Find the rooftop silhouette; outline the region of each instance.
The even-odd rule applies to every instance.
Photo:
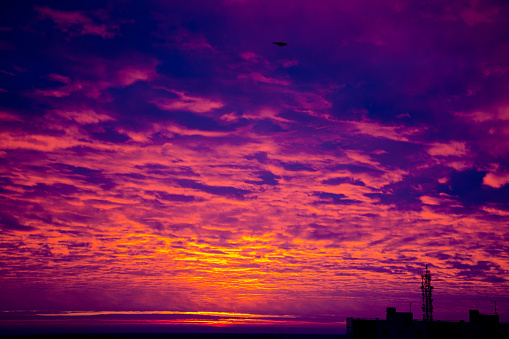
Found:
[[[499,322],[499,316],[496,312],[496,306],[494,315],[481,314],[478,310],[469,310],[469,322],[462,321],[433,321],[432,290],[434,289],[431,285],[431,274],[427,264],[425,270],[421,275],[422,281],[421,289],[422,291],[422,304],[423,320],[414,320],[412,312],[397,312],[395,307],[387,307],[386,316],[385,320],[377,318],[373,319],[352,318],[352,317],[346,319],[348,339],[390,339],[394,338],[423,339],[439,338],[454,339],[494,339],[509,338],[509,324]]]
[[[377,319],[347,318],[347,339],[390,339],[394,338],[409,339],[428,339],[435,338],[458,339],[504,339],[509,338],[509,324],[505,323],[500,323],[498,315],[488,315],[482,314],[477,310],[469,310],[469,321],[442,321],[414,320],[412,312],[397,312],[395,308],[387,307],[386,319]]]

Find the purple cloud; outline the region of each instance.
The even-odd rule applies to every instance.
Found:
[[[252,191],[243,189],[239,189],[234,187],[224,186],[213,186],[202,184],[196,181],[188,179],[177,179],[176,181],[178,185],[184,188],[189,188],[199,190],[211,194],[224,196],[236,199],[244,199],[246,194],[254,193]]]
[[[485,300],[509,300],[507,274],[509,191],[509,63],[507,42],[509,6],[499,1],[432,1],[424,3],[405,1],[308,2],[240,1],[191,1],[87,4],[66,3],[27,8],[13,1],[1,14],[0,47],[4,59],[0,71],[0,172],[2,284],[0,291],[4,309],[107,310],[167,310],[301,316],[315,324],[350,316],[381,317],[388,305],[381,288],[403,305],[420,300],[420,274],[425,262],[432,268],[438,319],[458,319],[464,316],[440,306],[454,304],[461,308],[483,307]],[[287,41],[286,47],[275,46],[272,41]],[[465,298],[456,300],[459,285]],[[223,316],[198,319],[224,321]]]

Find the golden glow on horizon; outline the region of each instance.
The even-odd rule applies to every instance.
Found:
[[[218,11],[208,11],[207,7],[187,8],[191,2],[148,1],[144,20],[138,20],[137,10],[81,9],[29,8],[33,16],[31,22],[24,7],[9,26],[0,27],[0,42],[11,59],[0,70],[4,85],[0,89],[0,299],[12,309],[21,303],[26,309],[170,309],[177,313],[140,313],[260,319],[262,314],[330,314],[383,311],[389,294],[399,305],[420,300],[420,269],[429,263],[438,290],[447,302],[472,299],[484,301],[497,294],[509,299],[508,223],[509,143],[506,66],[507,34],[489,13],[507,18],[503,5],[488,11],[491,4],[454,2],[454,10],[478,10],[478,22],[467,22],[449,12],[425,13],[392,1],[373,1],[374,10],[364,11],[365,2],[329,1],[321,5],[304,1],[289,7],[283,2],[274,2],[274,10],[266,11],[262,1],[217,1]],[[266,18],[273,32],[299,36],[299,43],[280,48],[244,37],[245,32],[259,29],[258,16]],[[195,12],[223,23],[210,28],[198,25],[190,31],[182,14]],[[163,19],[170,12],[180,24],[171,29]],[[323,44],[332,32],[341,32],[338,42]],[[441,23],[452,29],[437,40]],[[147,33],[142,42],[130,35],[133,31]],[[290,19],[297,11],[309,25]],[[483,29],[493,33],[485,54],[486,36]],[[180,312],[217,309],[225,313]],[[344,22],[355,27],[345,31]],[[345,15],[353,20],[336,20]]]
[[[34,313],[40,316],[48,316],[52,317],[59,316],[75,316],[79,317],[86,316],[109,315],[148,315],[152,314],[157,315],[192,315],[215,316],[222,317],[245,318],[297,318],[293,315],[272,315],[240,313],[228,312],[208,312],[204,311],[190,312],[168,311],[64,311],[57,313]]]
[[[56,313],[50,313],[34,311],[32,316],[38,316],[49,319],[45,321],[40,318],[33,318],[32,322],[59,323],[70,323],[73,317],[72,323],[80,323],[85,321],[90,324],[131,325],[171,325],[175,326],[196,325],[202,325],[215,327],[234,326],[251,326],[304,327],[339,328],[344,327],[345,322],[333,320],[329,315],[329,320],[324,320],[302,319],[297,316],[291,315],[254,314],[246,313],[224,312],[188,312],[166,311],[64,311]],[[156,318],[145,319],[141,318],[131,318],[125,319],[121,316],[132,316],[135,315],[147,315],[162,316],[166,315],[179,316],[183,318],[166,319]],[[219,319],[193,318],[186,318],[186,316],[195,316],[216,317]],[[29,320],[14,319],[13,322],[23,323]],[[114,318],[103,318],[99,316],[110,316],[112,315],[119,316]]]

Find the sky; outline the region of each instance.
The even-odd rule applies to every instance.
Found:
[[[53,1],[1,2],[0,13],[0,310],[6,320],[16,314],[63,318],[96,317],[131,319],[161,318],[183,325],[191,315],[206,325],[234,325],[293,326],[309,328],[344,328],[345,317],[385,317],[386,306],[414,311],[414,318],[421,319],[421,273],[428,263],[434,288],[434,318],[446,320],[468,319],[469,308],[492,315],[495,301],[502,321],[509,321],[509,12],[507,1],[404,0],[312,1],[225,0],[119,1]]]

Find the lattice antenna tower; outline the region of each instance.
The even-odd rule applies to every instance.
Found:
[[[432,294],[432,290],[435,288],[431,284],[431,275],[426,263],[426,268],[425,272],[421,274],[422,279],[422,283],[421,287],[422,293],[422,302],[423,320],[428,321],[433,321],[433,308],[432,301],[433,303]]]

